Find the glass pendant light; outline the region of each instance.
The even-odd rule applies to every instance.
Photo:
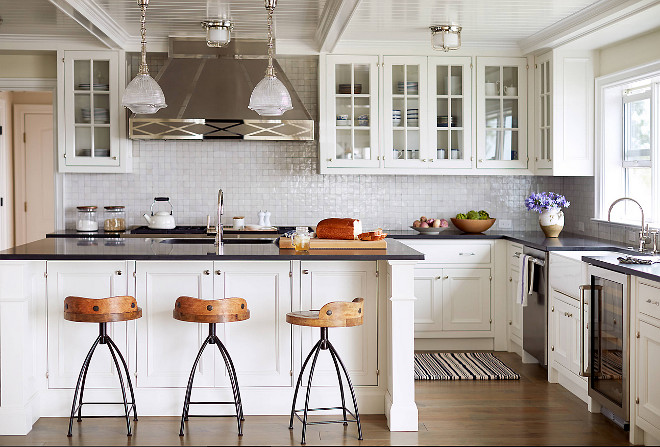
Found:
[[[276,77],[273,65],[273,33],[272,29],[273,15],[274,10],[277,4],[277,0],[265,0],[265,6],[268,12],[268,65],[265,77],[257,84],[252,93],[248,108],[255,111],[260,115],[265,116],[280,116],[285,112],[293,108],[290,95],[282,82]]]
[[[166,107],[165,98],[162,90],[156,81],[150,76],[146,60],[146,9],[150,0],[137,0],[138,5],[141,9],[141,62],[138,73],[125,89],[122,99],[122,106],[129,108],[133,113],[140,114],[151,114],[155,113],[160,109]]]

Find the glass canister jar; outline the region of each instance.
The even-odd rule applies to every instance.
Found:
[[[310,235],[308,227],[296,227],[296,231],[292,239],[295,251],[301,251],[305,252],[310,250],[310,241],[311,235]]]
[[[105,210],[104,231],[109,232],[120,232],[126,230],[126,222],[125,218],[126,214],[124,206],[105,206]]]
[[[89,232],[98,231],[99,227],[97,217],[97,206],[78,206],[77,211],[76,231]]]

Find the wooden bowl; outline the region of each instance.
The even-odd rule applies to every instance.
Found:
[[[483,220],[461,219],[451,218],[453,225],[460,230],[466,233],[481,233],[487,230],[495,223],[496,219],[492,218]]]

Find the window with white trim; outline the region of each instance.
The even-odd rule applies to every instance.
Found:
[[[617,198],[630,197],[640,203],[644,210],[646,222],[657,228],[660,224],[660,144],[660,62],[649,66],[599,78],[596,83],[597,93],[599,101],[597,113],[597,170],[596,193],[597,198],[596,218],[606,220],[610,206]],[[638,206],[629,200],[618,204],[612,210],[611,221],[625,224],[640,224],[641,214]]]

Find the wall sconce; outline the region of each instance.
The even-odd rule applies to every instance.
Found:
[[[461,39],[460,35],[462,28],[456,25],[440,25],[430,27],[432,33],[431,40],[432,46],[434,50],[442,50],[446,52],[450,50],[456,50],[460,48],[461,44]]]
[[[233,23],[228,19],[209,19],[201,22],[201,24],[206,30],[206,36],[207,46],[212,47],[223,47],[229,44],[231,40],[231,32],[233,29]]]

